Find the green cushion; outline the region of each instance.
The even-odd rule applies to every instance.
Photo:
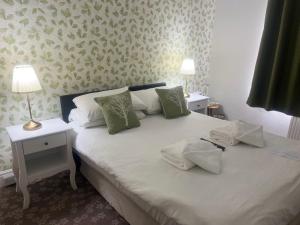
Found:
[[[189,115],[190,111],[187,109],[186,102],[184,97],[183,90],[181,86],[176,87],[168,89],[156,89],[157,95],[158,93],[159,98],[163,111],[164,116],[169,119],[172,118],[176,118],[182,116]]]
[[[107,125],[109,134],[114,134],[126,129],[132,128],[140,126],[140,123],[133,109],[131,97],[129,91],[124,92],[119,94],[103,97],[95,98],[95,101],[101,106],[105,121]]]

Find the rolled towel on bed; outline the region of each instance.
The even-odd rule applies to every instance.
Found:
[[[217,143],[223,146],[235,145],[239,143],[240,142],[257,147],[264,147],[265,145],[263,134],[263,127],[259,125],[251,124],[244,121],[239,121],[238,120],[230,122],[230,124],[224,127],[216,128],[214,129],[209,132],[209,136],[212,141]]]
[[[167,146],[161,149],[161,155],[163,160],[176,167],[183,170],[188,170],[193,167],[195,166],[195,164],[189,160],[184,158],[183,156],[183,152],[185,149],[187,144],[187,140],[183,140],[178,142]]]
[[[200,140],[190,140],[187,145],[183,153],[183,156],[187,159],[188,159],[203,169],[215,174],[220,174],[222,170],[222,154],[223,154],[222,150],[216,147],[216,146],[209,142]]]
[[[239,133],[237,122],[239,121],[231,121],[230,124],[224,127],[222,127],[216,128],[210,131],[209,134],[210,139],[211,139],[215,142],[223,146],[235,145],[238,144],[239,140],[236,139],[237,134],[238,136],[238,131]]]
[[[200,140],[200,138],[189,138],[191,139],[186,139],[165,147],[161,151],[162,159],[174,166],[180,169],[184,170],[188,170],[197,165],[202,168],[210,172],[218,174],[221,172],[222,162],[222,151],[218,148],[209,142]]]
[[[265,146],[265,143],[263,135],[263,127],[259,125],[256,125],[252,124],[242,121],[236,121],[236,123],[235,123],[238,128],[238,133],[235,138],[241,142],[245,143],[246,144],[261,148]]]

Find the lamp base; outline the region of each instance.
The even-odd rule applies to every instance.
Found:
[[[184,97],[187,98],[191,97],[190,96],[190,94],[188,93],[184,93]]]
[[[25,124],[23,125],[23,129],[29,131],[40,129],[42,126],[43,125],[39,122],[32,120],[29,121]]]

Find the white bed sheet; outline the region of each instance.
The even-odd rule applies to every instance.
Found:
[[[99,171],[105,171],[113,182],[119,188],[149,214],[161,224],[170,224],[170,220],[185,225],[285,225],[293,219],[300,210],[300,161],[281,156],[275,152],[282,152],[283,149],[296,155],[300,152],[298,141],[290,141],[281,137],[265,133],[266,147],[262,149],[240,144],[236,146],[228,147],[223,155],[223,170],[221,175],[214,175],[196,167],[188,171],[181,171],[168,164],[161,159],[160,152],[161,147],[189,137],[207,137],[210,129],[226,125],[227,121],[219,120],[193,112],[190,116],[169,120],[164,119],[161,115],[151,116],[141,121],[141,127],[129,130],[113,135],[109,135],[105,127],[89,128],[79,128],[73,123],[77,135],[74,141],[74,146],[84,160]]]

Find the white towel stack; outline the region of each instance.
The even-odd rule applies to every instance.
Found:
[[[261,147],[259,148],[265,147],[265,143],[263,135],[263,127],[260,125],[256,125],[252,124],[242,121],[238,121],[237,120],[236,125],[238,128],[238,134],[236,137],[237,140],[243,143],[257,147]]]
[[[218,148],[209,142],[200,140],[200,138],[190,138],[178,142],[174,144],[164,147],[161,151],[162,159],[174,166],[180,169],[184,170],[188,170],[196,165],[210,172],[217,174],[221,173],[222,167],[222,151]]]
[[[223,146],[235,145],[241,142],[258,147],[264,147],[265,145],[264,139],[263,136],[263,127],[258,125],[251,124],[243,121],[232,121],[229,125],[211,130],[209,134],[211,140]]]
[[[233,121],[228,125],[224,127],[221,127],[211,130],[209,134],[210,138],[215,142],[223,146],[235,145],[239,142],[236,138],[237,134],[238,136],[239,129],[238,131],[237,121]]]
[[[161,149],[161,151],[162,159],[163,159],[167,162],[176,167],[183,170],[188,170],[193,167],[195,166],[195,164],[189,160],[184,158],[183,156],[183,152],[185,149],[187,144],[187,140],[183,140],[173,144],[169,145]]]

